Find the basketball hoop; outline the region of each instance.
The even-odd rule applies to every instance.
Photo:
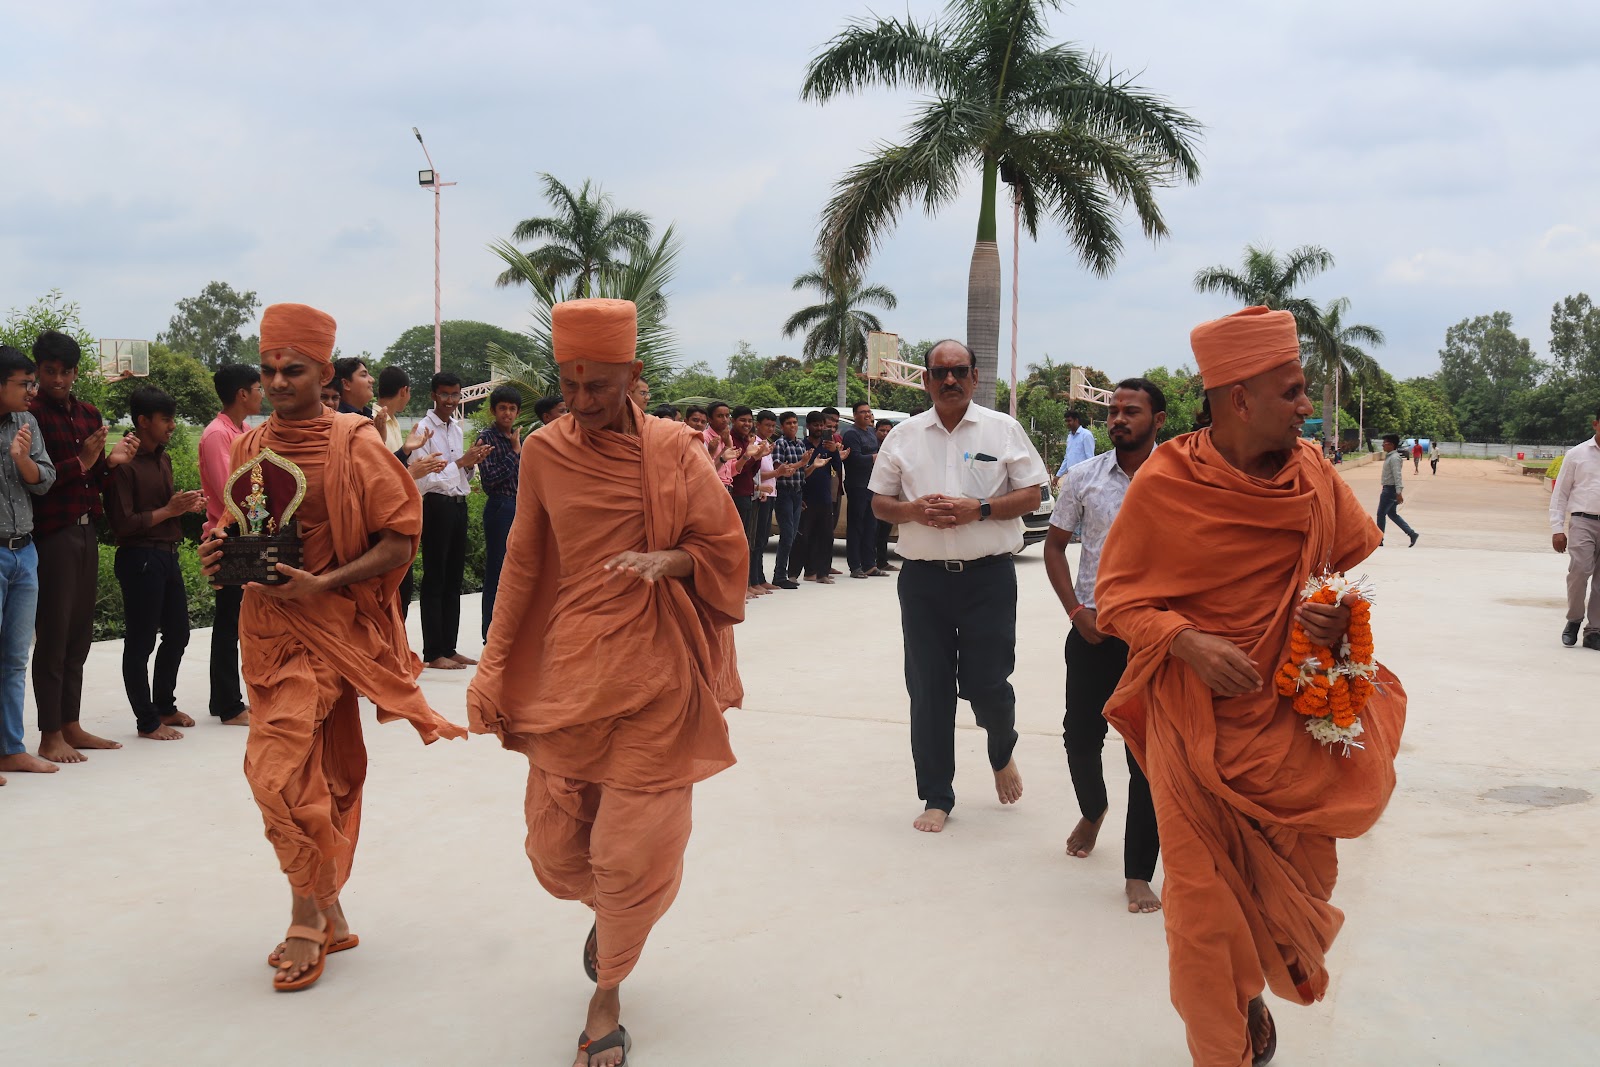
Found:
[[[867,363],[864,376],[868,381],[877,380],[890,384],[906,386],[920,390],[923,386],[923,367],[895,358],[899,351],[899,338],[897,334],[877,331],[871,331],[867,338]]]
[[[150,368],[149,342],[145,340],[115,339],[100,339],[99,344],[99,369],[102,377],[110,382],[131,377],[148,377]]]
[[[1089,385],[1083,371],[1079,367],[1073,366],[1070,372],[1070,383],[1069,396],[1071,400],[1088,402],[1101,406],[1108,406],[1112,396],[1112,391]]]

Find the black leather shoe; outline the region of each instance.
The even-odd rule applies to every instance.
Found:
[[[1413,532],[1410,536],[1410,542],[1408,547],[1414,547],[1420,537],[1420,533]]]
[[[1600,630],[1586,635],[1583,641],[1583,647],[1595,650],[1600,650]]]
[[[1581,620],[1567,622],[1562,632],[1561,638],[1563,646],[1572,647],[1576,645],[1581,624]]]

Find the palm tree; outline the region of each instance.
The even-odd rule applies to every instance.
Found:
[[[611,197],[586,179],[576,193],[552,175],[540,173],[545,195],[555,210],[555,215],[524,219],[513,229],[512,241],[523,242],[543,239],[548,242],[526,255],[547,287],[567,279],[574,279],[573,294],[577,297],[588,296],[596,273],[619,266],[618,253],[631,253],[651,240],[651,225],[647,216],[634,210],[616,210]],[[509,267],[496,278],[496,287],[507,287],[527,281],[526,273]]]
[[[894,293],[882,285],[866,285],[859,271],[852,269],[843,272],[841,284],[833,285],[820,269],[801,274],[793,281],[793,290],[817,289],[823,300],[794,313],[783,325],[783,334],[786,338],[805,331],[802,355],[808,364],[822,356],[835,355],[838,359],[838,405],[845,405],[849,369],[862,369],[866,363],[866,334],[883,329],[876,314],[859,307],[864,304],[875,304],[889,310],[896,308],[897,299]]]
[[[967,341],[978,357],[981,403],[992,406],[998,367],[1000,311],[1000,269],[997,239],[997,185],[1002,178],[1010,185],[1029,236],[1037,239],[1041,212],[1059,225],[1085,265],[1096,274],[1108,275],[1123,247],[1117,224],[1120,205],[1132,205],[1144,234],[1154,240],[1168,233],[1154,193],[1177,180],[1196,181],[1198,122],[1163,99],[1133,84],[1131,75],[1109,72],[1100,58],[1070,44],[1049,45],[1045,17],[1061,0],[952,0],[942,17],[925,22],[874,17],[854,20],[809,65],[800,96],[821,102],[877,84],[893,89],[912,88],[931,94],[907,129],[904,144],[881,145],[870,159],[846,172],[823,212],[818,251],[829,275],[863,263],[908,206],[919,202],[929,215],[956,199],[966,172],[981,174],[982,203],[969,275]]]
[[[1329,303],[1322,312],[1316,339],[1302,342],[1303,359],[1311,371],[1309,376],[1314,384],[1320,382],[1323,394],[1323,428],[1325,445],[1338,440],[1338,406],[1335,398],[1338,382],[1351,379],[1370,383],[1379,376],[1379,364],[1361,345],[1379,346],[1385,343],[1384,333],[1376,327],[1362,324],[1344,324],[1343,318],[1350,305],[1348,298],[1342,297]]]
[[[637,248],[629,261],[598,268],[582,295],[634,301],[638,310],[636,357],[644,363],[644,377],[654,386],[659,388],[676,368],[677,352],[676,340],[666,323],[667,301],[664,292],[671,279],[680,249],[674,227],[669,225],[655,244]],[[493,242],[489,248],[507,264],[506,275],[514,274],[534,290],[533,323],[526,331],[532,342],[532,356],[526,359],[493,342],[485,347],[494,380],[518,387],[523,399],[519,425],[531,424],[534,401],[556,388],[556,374],[551,341],[551,307],[558,302],[579,297],[580,278],[568,283],[548,283],[540,264],[507,241]]]
[[[1242,270],[1238,271],[1223,265],[1205,268],[1195,274],[1193,281],[1196,290],[1202,293],[1221,293],[1232,297],[1247,306],[1265,306],[1274,310],[1288,310],[1294,315],[1302,340],[1319,343],[1329,340],[1322,335],[1322,313],[1312,300],[1295,295],[1295,290],[1312,277],[1334,266],[1334,256],[1321,246],[1307,245],[1293,249],[1285,258],[1269,248],[1246,244]]]

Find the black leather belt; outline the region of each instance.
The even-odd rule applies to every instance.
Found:
[[[29,533],[18,536],[4,538],[4,547],[14,551],[27,547],[33,541],[33,535]]]
[[[1593,520],[1600,521],[1600,515],[1583,512],[1572,512],[1572,516]]]
[[[910,559],[905,562],[923,564],[952,573],[958,573],[1003,562],[1010,562],[1013,557],[1009,554],[985,556],[974,560],[930,560]]]

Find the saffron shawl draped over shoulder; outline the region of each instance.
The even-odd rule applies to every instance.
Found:
[[[1374,550],[1381,536],[1350,490],[1313,443],[1300,442],[1276,477],[1264,480],[1245,475],[1222,458],[1204,429],[1175,439],[1155,451],[1134,480],[1102,553],[1096,591],[1099,627],[1130,644],[1129,665],[1105,713],[1129,743],[1158,793],[1164,793],[1201,837],[1243,911],[1269,985],[1277,995],[1307,1004],[1327,989],[1324,954],[1342,922],[1342,913],[1327,902],[1338,870],[1331,839],[1358,837],[1378,820],[1395,786],[1394,760],[1405,718],[1405,693],[1393,674],[1380,667],[1377,690],[1362,715],[1364,748],[1346,756],[1313,740],[1289,698],[1279,696],[1270,680],[1287,653],[1292,616],[1306,578],[1327,568],[1340,572],[1355,567]],[[1188,665],[1168,655],[1174,638],[1190,627],[1229,640],[1249,656],[1266,684],[1257,692],[1235,697],[1217,697]],[[1170,828],[1162,821],[1164,852]]]
[[[676,423],[647,417],[633,409],[638,435],[584,431],[573,418],[561,419],[525,439],[521,457],[517,514],[509,538],[487,648],[467,696],[471,730],[495,735],[551,775],[644,791],[667,790],[702,780],[734,763],[723,713],[743,700],[731,629],[743,618],[749,554],[737,510],[706,459],[698,435]],[[616,554],[677,549],[693,559],[693,575],[650,583],[601,569]]]
[[[408,567],[398,567],[388,573],[318,596],[285,601],[248,588],[241,605],[241,665],[247,682],[269,693],[283,673],[299,671],[299,657],[311,656],[336,669],[356,691],[374,703],[381,723],[404,717],[425,741],[466,736],[466,731],[435,713],[416,684],[422,665],[409,647],[396,593]],[[309,479],[320,479],[320,501],[301,510],[305,569],[319,573],[351,562],[367,552],[378,532],[389,528],[409,538],[414,552],[421,526],[420,497],[413,481],[385,446],[370,421],[360,415],[324,415],[301,423],[274,418],[236,439],[231,453],[234,470],[268,447],[303,467]],[[280,788],[309,748],[318,720],[309,708],[254,715],[252,730],[271,731],[279,743],[271,766],[260,768],[268,788]]]

